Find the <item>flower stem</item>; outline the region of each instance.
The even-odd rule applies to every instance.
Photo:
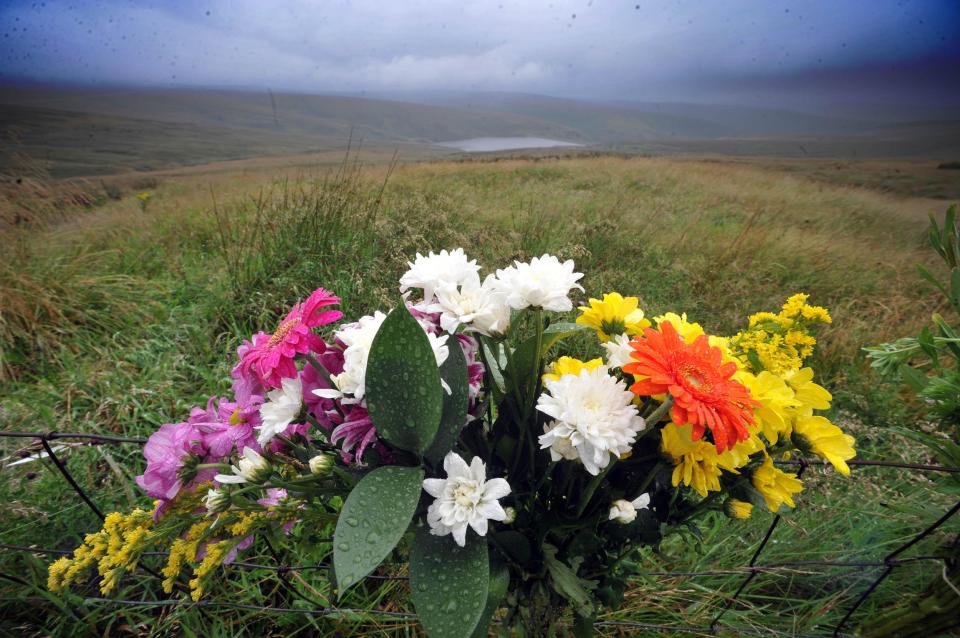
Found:
[[[617,461],[611,461],[599,474],[593,477],[587,486],[582,496],[576,513],[576,517],[580,517],[586,509],[596,490],[602,481],[612,468]]]
[[[196,470],[210,469],[214,469],[225,470],[229,471],[232,470],[232,465],[225,463],[204,463],[196,465]]]
[[[645,420],[647,425],[656,425],[667,413],[673,405],[674,401],[672,396],[668,394],[666,400],[651,413]]]

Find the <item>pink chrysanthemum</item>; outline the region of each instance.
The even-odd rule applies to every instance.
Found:
[[[458,333],[456,337],[467,362],[468,382],[468,390],[471,407],[474,404],[479,396],[485,370],[483,364],[478,360],[479,350],[479,345],[476,339],[469,335],[462,333]]]
[[[376,450],[381,456],[381,461],[387,463],[392,462],[392,457],[385,446],[378,441],[376,429],[366,409],[359,405],[341,405],[344,410],[343,422],[334,429],[330,436],[330,441],[335,444],[341,441],[342,457],[346,463],[361,462],[365,452],[370,446],[374,446]]]
[[[194,408],[187,422],[196,427],[203,437],[203,441],[208,450],[210,463],[219,461],[229,456],[235,450],[241,454],[245,447],[253,447],[257,452],[261,451],[254,428],[261,423],[259,407],[263,397],[252,395],[245,401],[231,402],[224,398],[212,397],[208,402],[206,409]]]
[[[324,307],[339,303],[339,298],[320,287],[304,301],[293,308],[271,336],[261,332],[254,336],[252,346],[243,354],[236,371],[247,380],[257,379],[266,387],[275,388],[280,387],[282,378],[295,378],[298,373],[293,359],[298,353],[303,354],[307,353],[322,354],[326,348],[326,343],[311,329],[339,320],[344,314],[338,310],[320,310]]]
[[[165,500],[173,499],[183,486],[180,472],[187,458],[191,455],[201,457],[205,456],[207,451],[202,440],[202,436],[195,426],[188,423],[164,424],[149,437],[144,447],[144,455],[147,461],[147,467],[143,475],[136,477],[136,483],[152,497]],[[211,470],[206,470],[199,475],[193,481],[201,482],[212,477]]]

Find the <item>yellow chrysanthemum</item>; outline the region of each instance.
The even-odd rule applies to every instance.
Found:
[[[744,370],[735,373],[734,378],[746,386],[751,396],[762,404],[754,410],[754,416],[759,429],[770,444],[775,444],[781,436],[789,436],[791,424],[790,408],[800,407],[800,403],[795,397],[794,392],[782,378],[767,371],[763,371],[756,375]]]
[[[727,516],[731,518],[743,520],[748,519],[752,513],[753,507],[751,503],[732,498],[728,498],[724,504],[724,510]]]
[[[661,450],[673,458],[675,466],[672,476],[672,485],[677,486],[681,483],[693,489],[704,498],[709,492],[720,490],[719,478],[723,470],[738,473],[730,451],[718,455],[715,445],[704,440],[694,441],[692,437],[692,425],[679,426],[670,423],[661,430]]]
[[[856,456],[854,437],[845,433],[838,427],[822,416],[809,416],[798,419],[794,425],[794,441],[798,448],[805,451],[810,451],[831,463],[837,471],[846,476],[850,476],[850,469],[846,462]]]
[[[735,468],[739,468],[749,464],[751,456],[767,448],[757,434],[759,430],[755,427],[750,427],[750,435],[747,439],[737,442],[729,449],[720,455],[724,461],[724,464]]]
[[[791,495],[801,492],[804,484],[794,474],[785,472],[774,466],[771,457],[767,455],[762,465],[755,470],[751,478],[752,484],[762,495],[768,508],[771,512],[777,512],[784,503],[791,508],[796,507]]]
[[[668,312],[653,319],[657,322],[658,329],[663,322],[670,322],[686,343],[692,343],[701,335],[706,333],[698,323],[688,322],[686,312],[681,315],[672,312]]]
[[[608,342],[613,336],[622,334],[633,335],[640,334],[643,329],[651,325],[649,320],[645,319],[643,311],[638,308],[639,301],[638,297],[624,297],[616,292],[603,294],[603,301],[593,298],[589,299],[589,306],[580,306],[581,315],[577,318],[576,323],[589,326],[595,329],[601,342]]]
[[[561,376],[568,375],[579,375],[581,371],[585,370],[589,372],[604,364],[602,358],[596,358],[585,362],[569,356],[563,356],[551,363],[543,377],[544,382],[548,380],[557,381]]]
[[[824,410],[829,409],[832,399],[831,393],[821,386],[812,381],[814,373],[812,368],[806,367],[799,370],[785,374],[784,379],[793,391],[799,404],[798,409],[799,415],[810,416],[814,410]]]

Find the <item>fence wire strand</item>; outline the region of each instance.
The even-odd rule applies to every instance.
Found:
[[[897,557],[932,534],[960,510],[959,501],[938,519],[886,556],[882,562],[858,561],[791,561],[767,564],[757,564],[782,519],[779,514],[775,516],[747,566],[738,568],[694,571],[657,571],[637,572],[636,577],[692,577],[746,574],[739,587],[708,626],[683,626],[615,620],[600,620],[596,625],[681,633],[715,635],[725,614],[736,604],[747,587],[758,575],[789,571],[795,574],[800,568],[823,567],[860,571],[882,569],[880,573],[852,604],[830,635],[834,638],[848,636],[841,632],[854,614],[896,568],[905,564],[923,561],[941,561],[946,567],[946,558],[934,556]],[[298,613],[314,616],[363,615],[412,620],[417,616],[410,612],[325,607],[308,598],[291,585],[287,577],[290,572],[328,569],[330,564],[284,565],[278,552],[270,545],[268,549],[276,564],[271,565],[242,561],[231,563],[236,568],[276,572],[285,591],[311,604],[312,608],[264,606],[213,600],[189,601],[181,599],[155,600],[138,600],[92,597],[83,598],[84,603],[125,606],[154,607],[224,608],[279,613]],[[64,479],[87,506],[102,521],[104,513],[76,481],[49,442],[64,439],[85,441],[90,445],[113,444],[145,444],[147,439],[76,432],[45,432],[0,431],[0,438],[18,438],[39,441],[44,451]],[[906,469],[927,472],[960,473],[960,467],[879,460],[853,459],[846,463],[857,466]],[[722,625],[727,629],[741,633],[775,634],[795,638],[824,638],[825,634],[804,634],[763,627]],[[42,548],[0,543],[0,549],[13,552],[68,556],[72,551],[53,548]],[[809,466],[828,464],[822,460],[776,460],[779,465],[796,465],[798,479]],[[40,597],[0,597],[0,601],[14,601],[33,604],[49,603],[48,599]],[[408,576],[375,574],[366,577],[371,580],[407,580]],[[28,586],[28,582],[18,576],[0,572],[0,579]],[[162,576],[150,568],[141,566],[148,573],[157,577]],[[165,556],[166,552],[145,552],[151,556]]]

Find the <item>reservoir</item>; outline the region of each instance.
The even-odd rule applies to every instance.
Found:
[[[566,147],[578,147],[584,145],[565,141],[533,137],[480,137],[467,139],[442,142],[437,142],[436,145],[460,150],[466,152],[487,152],[522,149]]]

